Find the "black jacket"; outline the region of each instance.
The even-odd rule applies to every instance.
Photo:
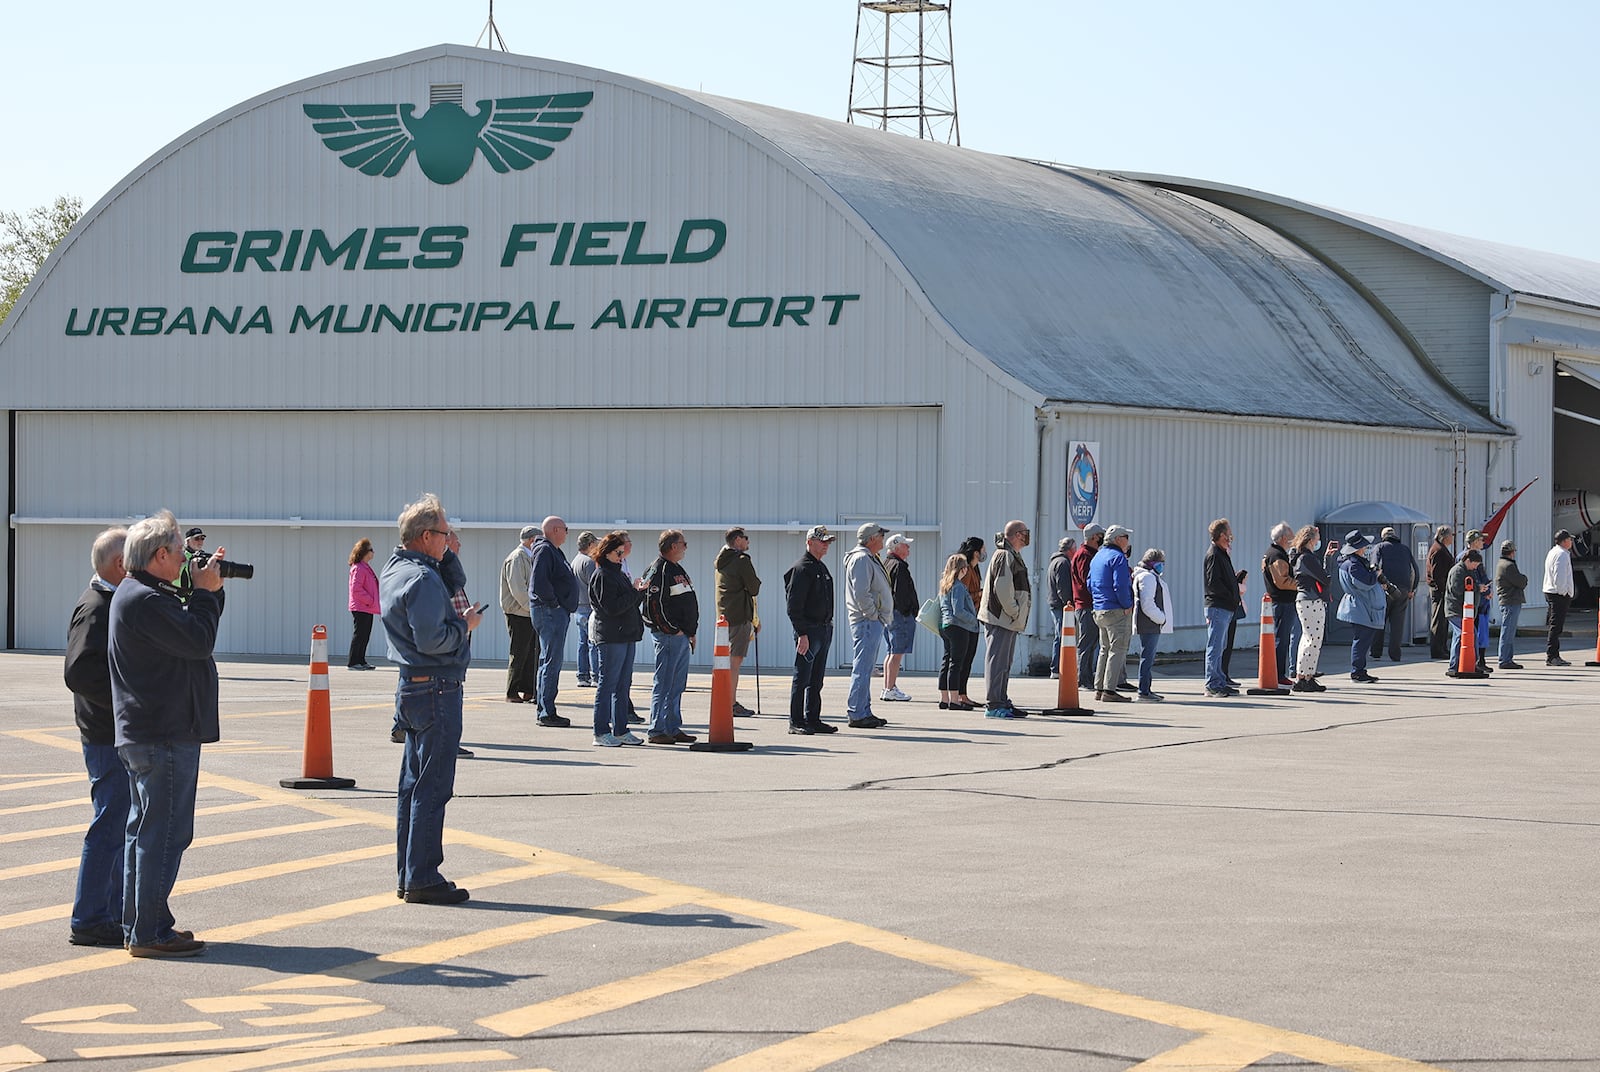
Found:
[[[64,667],[64,681],[73,694],[75,720],[84,744],[108,746],[115,744],[115,730],[108,645],[111,600],[115,590],[96,580],[83,593],[70,618]]]
[[[591,609],[591,638],[594,643],[632,643],[642,639],[645,625],[639,609],[648,592],[635,589],[620,564],[603,557],[597,560],[597,567],[589,582]]]
[[[1051,558],[1048,565],[1048,604],[1051,610],[1060,610],[1073,601],[1072,568],[1072,557],[1068,552],[1058,550]]]
[[[834,587],[832,575],[825,564],[807,551],[784,575],[787,598],[787,612],[796,634],[808,633],[823,626],[832,626],[834,618]]]
[[[1381,540],[1377,545],[1375,554],[1377,568],[1383,579],[1399,587],[1402,592],[1410,594],[1417,588],[1419,571],[1409,548],[1396,537]]]
[[[1213,542],[1205,555],[1203,570],[1205,596],[1204,601],[1205,606],[1236,612],[1242,605],[1239,589],[1241,575],[1234,570],[1229,553]]]
[[[195,588],[184,603],[175,587],[142,570],[134,571],[119,585],[111,601],[108,647],[117,746],[131,743],[212,742],[219,740],[218,675],[212,654],[224,602],[221,593]]]
[[[895,555],[890,555],[885,568],[891,589],[893,610],[901,615],[916,616],[920,610],[921,604],[909,564]]]
[[[647,582],[647,597],[645,603],[647,623],[652,631],[670,635],[696,636],[700,619],[697,595],[686,571],[680,563],[670,562],[659,556],[644,575]]]

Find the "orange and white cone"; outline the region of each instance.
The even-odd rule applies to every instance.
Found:
[[[280,779],[281,787],[301,789],[346,789],[356,786],[353,779],[333,776],[331,732],[331,710],[328,667],[326,626],[318,624],[313,628],[304,739],[302,777]]]
[[[1476,615],[1474,581],[1468,576],[1465,581],[1462,621],[1460,637],[1458,662],[1456,668],[1459,677],[1483,677],[1477,668]]]
[[[1276,661],[1276,650],[1274,604],[1269,596],[1263,596],[1260,626],[1260,640],[1258,652],[1258,687],[1246,689],[1247,696],[1280,696],[1288,694],[1289,690],[1280,687]]]
[[[689,745],[692,751],[728,752],[749,750],[752,746],[751,742],[739,742],[734,739],[732,706],[733,694],[728,622],[724,616],[719,615],[716,626],[711,693],[708,740]]]
[[[1075,716],[1094,715],[1094,710],[1080,706],[1079,685],[1077,674],[1077,649],[1074,611],[1070,608],[1063,610],[1061,634],[1059,640],[1059,669],[1057,706],[1041,711],[1041,715],[1058,716]]]

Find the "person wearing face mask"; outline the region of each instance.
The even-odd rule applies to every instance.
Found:
[[[1376,683],[1377,679],[1366,672],[1372,639],[1385,620],[1387,606],[1386,595],[1374,568],[1375,548],[1370,540],[1358,530],[1347,534],[1340,552],[1340,578],[1344,593],[1337,612],[1338,619],[1350,623],[1354,633],[1351,649],[1351,680],[1360,683]]]
[[[1144,553],[1132,575],[1135,598],[1135,628],[1141,644],[1137,699],[1146,702],[1160,702],[1165,698],[1152,690],[1153,661],[1161,634],[1173,633],[1173,615],[1170,591],[1164,578],[1164,551],[1152,547]]]
[[[1295,681],[1291,690],[1301,692],[1321,692],[1327,689],[1316,681],[1317,667],[1324,638],[1331,580],[1327,564],[1337,548],[1328,546],[1325,556],[1318,557],[1323,546],[1318,527],[1309,525],[1299,530],[1294,539],[1295,554],[1293,558],[1298,593],[1296,598],[1295,611],[1302,630],[1295,655]]]

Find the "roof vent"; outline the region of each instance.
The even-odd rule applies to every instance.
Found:
[[[444,83],[430,85],[430,106],[446,102],[462,105],[464,99],[463,84],[459,83]]]

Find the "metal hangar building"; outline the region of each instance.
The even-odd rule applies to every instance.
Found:
[[[1131,526],[1136,549],[1165,548],[1179,626],[1173,647],[1198,648],[1203,631],[1200,563],[1211,518],[1233,519],[1240,568],[1254,566],[1274,521],[1305,524],[1351,501],[1392,501],[1429,520],[1474,523],[1532,478],[1510,529],[1530,549],[1547,546],[1553,484],[1590,486],[1600,382],[1600,265],[1444,236],[1197,181],[1081,170],[982,154],[561,63],[455,46],[438,46],[309,78],[242,103],[160,149],[93,207],[53,255],[0,332],[9,521],[3,574],[8,648],[59,649],[95,531],[166,506],[258,570],[254,582],[235,582],[218,649],[235,653],[302,653],[312,624],[327,623],[335,652],[348,640],[345,556],[359,536],[392,547],[400,506],[435,490],[463,531],[470,595],[495,604],[498,567],[522,525],[556,512],[578,529],[628,528],[646,557],[660,528],[684,528],[709,628],[714,554],[730,523],[752,532],[769,668],[789,662],[780,578],[817,522],[845,533],[870,519],[916,539],[911,562],[924,597],[956,544],[1021,517],[1035,532],[1035,656],[1052,644],[1042,574],[1057,540],[1090,517]],[[504,657],[504,629],[480,631],[476,656]],[[938,645],[922,635],[910,669],[936,668]],[[1068,477],[1079,448],[1092,448],[1092,473]]]

